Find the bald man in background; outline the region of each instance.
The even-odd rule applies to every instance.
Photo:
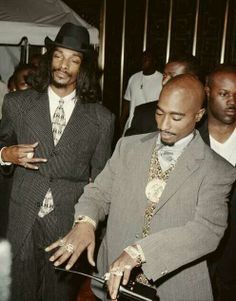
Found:
[[[177,300],[199,301],[213,300],[212,291],[205,256],[216,249],[227,225],[227,196],[236,177],[235,169],[206,145],[195,128],[195,124],[200,120],[204,112],[202,105],[205,96],[203,84],[191,75],[179,75],[167,83],[162,90],[156,113],[158,132],[149,134],[120,138],[112,157],[93,183],[86,186],[84,193],[75,207],[75,226],[63,239],[59,239],[47,248],[47,252],[54,251],[50,258],[56,267],[67,261],[66,269],[70,269],[83,251],[87,249],[88,260],[94,267],[95,230],[99,222],[108,217],[106,234],[100,248],[97,263],[98,275],[102,276],[107,272],[109,293],[112,299],[116,299],[120,283],[126,284],[130,278],[144,284],[153,286],[162,301]],[[101,299],[106,299],[106,293],[94,286],[94,292]],[[66,251],[70,245],[70,252]]]

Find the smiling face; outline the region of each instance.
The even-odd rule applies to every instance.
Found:
[[[178,141],[183,138],[187,136],[194,130],[196,122],[198,122],[201,118],[204,113],[204,109],[201,109],[202,104],[204,97],[204,90],[200,82],[192,77],[188,75],[181,75],[176,77],[172,80],[163,88],[159,101],[157,105],[156,116],[156,120],[160,134],[161,140],[163,144],[170,145],[174,145]]]
[[[209,118],[213,119],[223,124],[231,124],[236,123],[236,73],[224,72],[222,71],[215,74],[212,79],[208,86],[206,87],[206,91],[208,99],[208,112]]]
[[[57,47],[54,52],[52,58],[52,66],[51,70],[52,78],[52,86],[53,86],[58,89],[63,88],[64,88],[72,92],[75,88],[76,87],[77,77],[79,73],[80,67],[82,60],[83,56],[82,53],[72,50],[59,47]]]

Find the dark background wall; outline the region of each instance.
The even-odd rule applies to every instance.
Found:
[[[64,0],[70,6],[84,18],[94,26],[101,28],[102,24],[101,20],[102,4],[106,1],[106,21],[105,54],[104,82],[103,101],[104,105],[113,111],[118,118],[120,111],[120,102],[126,86],[129,76],[140,69],[140,63],[143,46],[144,32],[145,10],[146,0]],[[236,59],[236,0],[199,0],[199,10],[197,34],[196,55],[207,72],[220,62],[226,4],[228,3],[229,7],[225,53],[225,62],[235,63]],[[197,0],[173,0],[172,20],[170,46],[170,56],[175,55],[179,55],[184,53],[191,54],[193,47],[194,30]],[[169,13],[171,0],[149,0],[149,5],[147,25],[147,47],[153,47],[155,50],[159,64],[159,69],[161,72],[166,61],[166,54],[167,46]],[[121,72],[122,38],[122,31],[125,36],[124,51],[124,61],[123,78]],[[126,3],[125,31],[123,32],[123,28],[122,24],[124,8],[124,3]],[[120,88],[123,87],[122,92]]]

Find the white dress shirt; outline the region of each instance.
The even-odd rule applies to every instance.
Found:
[[[185,148],[193,138],[194,137],[194,133],[192,131],[192,133],[176,142],[173,146],[163,145],[161,141],[160,135],[158,133],[157,142],[158,156],[159,162],[163,171],[167,170],[172,164],[176,162],[179,157],[182,153]]]
[[[76,90],[74,90],[68,95],[64,97],[63,98],[64,102],[63,106],[65,114],[66,120],[66,124],[67,124],[70,118],[72,113],[75,106],[76,100],[77,100],[76,95]],[[55,111],[59,104],[59,100],[63,97],[58,96],[52,89],[49,85],[48,92],[49,102],[50,116],[52,121],[53,117]]]

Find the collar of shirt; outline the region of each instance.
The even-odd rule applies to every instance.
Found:
[[[73,111],[77,99],[76,98],[76,90],[73,90],[70,94],[63,97],[64,102],[63,108],[64,108],[65,115],[66,119],[66,123],[68,123],[69,120]],[[48,89],[49,105],[50,110],[50,114],[51,120],[52,120],[54,112],[59,104],[59,101],[62,97],[58,96],[52,89],[49,85]]]
[[[157,146],[158,156],[161,167],[164,171],[168,169],[171,165],[172,164],[174,164],[182,153],[185,148],[193,138],[194,136],[194,131],[187,136],[183,138],[178,141],[172,146],[164,145],[161,141],[159,133],[158,135],[156,144]]]

